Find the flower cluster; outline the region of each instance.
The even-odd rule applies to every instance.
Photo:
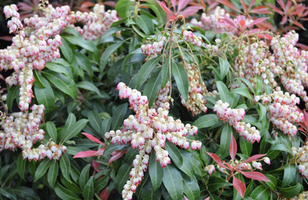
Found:
[[[43,144],[39,145],[39,147],[37,148],[27,149],[23,150],[22,155],[23,155],[23,159],[28,159],[29,161],[33,160],[36,161],[44,159],[46,157],[50,159],[50,160],[52,159],[59,160],[62,154],[66,152],[66,146],[60,145],[55,144],[55,143],[51,141],[45,145]]]
[[[202,21],[198,21],[194,18],[192,19],[190,23],[195,26],[197,26],[203,30],[223,31],[226,32],[230,31],[231,30],[227,27],[219,23],[219,22],[223,20],[223,16],[229,16],[228,12],[227,14],[226,11],[226,10],[218,6],[217,6],[214,12],[214,14],[206,15],[208,14],[202,13],[200,20]]]
[[[170,97],[168,95],[171,86],[170,81],[168,81],[163,89],[160,89],[154,103],[152,107],[153,108],[156,110],[159,108],[163,108],[167,110],[169,110],[169,105],[170,107],[169,101]]]
[[[151,58],[157,57],[157,54],[161,54],[163,47],[165,40],[166,42],[166,37],[164,36],[162,36],[159,41],[155,42],[151,44],[143,45],[141,46],[141,50],[147,57],[148,55],[148,59]]]
[[[155,160],[160,162],[161,167],[166,167],[171,161],[168,155],[168,151],[164,149],[166,141],[167,140],[183,148],[189,149],[189,143],[185,137],[188,133],[191,135],[197,134],[198,128],[189,124],[184,125],[180,120],[174,120],[173,117],[168,116],[169,111],[164,107],[160,107],[157,109],[150,109],[148,106],[148,100],[146,96],[142,96],[140,92],[134,89],[133,90],[121,82],[117,86],[120,98],[129,98],[129,102],[136,115],[131,115],[126,119],[124,121],[124,128],[121,132],[120,130],[107,132],[104,137],[108,138],[112,137],[112,143],[125,144],[130,143],[133,148],[138,148],[139,154],[135,159],[131,173],[131,178],[124,187],[122,194],[123,199],[132,199],[132,195],[138,185],[143,177],[143,171],[147,170],[148,155],[153,148],[157,159]],[[202,143],[198,141],[191,141],[191,147],[193,150],[200,149]],[[163,104],[169,104],[167,101]]]
[[[292,125],[295,123],[302,122],[304,118],[303,113],[299,112],[297,107],[296,104],[298,104],[300,100],[300,99],[293,94],[291,96],[288,92],[284,93],[281,91],[275,91],[275,92],[271,94],[267,94],[260,96],[255,96],[255,102],[257,102],[261,99],[263,104],[268,104],[269,112],[268,117],[269,119],[277,129],[281,130],[284,134],[289,134],[287,135],[295,136],[297,132],[297,129],[295,125]]]
[[[100,38],[110,27],[113,22],[118,21],[117,12],[114,10],[108,10],[106,13],[104,5],[102,5],[96,4],[93,9],[93,12],[88,12],[90,13],[85,12],[83,13],[79,11],[70,13],[69,17],[72,25],[71,26],[77,29],[82,36],[84,38],[91,41]],[[83,28],[77,27],[73,26],[74,22],[83,22],[84,24]]]
[[[203,43],[202,38],[200,36],[198,37],[193,34],[193,32],[185,30],[183,32],[183,40],[190,42],[193,44],[198,46],[201,47]]]
[[[23,26],[20,20],[20,16],[18,12],[17,13],[18,9],[16,5],[13,4],[9,6],[5,6],[3,10],[6,18],[12,18],[8,21],[9,33],[13,33],[19,30],[23,29]]]
[[[39,128],[42,118],[45,109],[43,105],[36,105],[34,104],[31,108],[32,112],[30,113],[21,112],[13,113],[8,117],[1,121],[1,126],[4,131],[0,131],[0,151],[5,149],[9,149],[13,151],[18,147],[24,150],[32,148],[33,144],[39,140],[43,140],[45,132]]]
[[[199,70],[195,65],[191,64],[186,64],[185,68],[187,72],[189,81],[189,88],[188,93],[189,97],[187,101],[187,103],[181,95],[182,100],[181,101],[184,106],[194,114],[192,115],[199,114],[202,112],[207,112],[207,108],[205,105],[207,102],[205,98],[207,91],[207,89],[204,83],[201,79],[200,71]]]
[[[225,123],[227,121],[229,122],[230,126],[233,126],[240,136],[243,136],[247,141],[251,141],[251,143],[254,143],[255,141],[259,142],[261,138],[260,133],[255,127],[251,127],[250,123],[241,122],[243,119],[245,115],[245,110],[241,108],[239,109],[234,109],[228,108],[230,103],[226,102],[224,103],[220,100],[218,100],[215,105],[212,111],[216,111],[219,118],[221,120]]]
[[[298,164],[298,169],[300,173],[301,173],[303,178],[308,178],[308,146],[308,142],[306,142],[306,144],[298,149],[296,147],[292,147],[292,155],[297,158],[296,161]]]

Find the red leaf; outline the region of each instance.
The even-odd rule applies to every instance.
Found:
[[[92,159],[91,158],[92,166],[95,170],[95,171],[100,172],[98,171],[102,171],[102,169],[99,170],[98,168],[101,164],[97,162]]]
[[[280,5],[283,10],[287,10],[285,8],[284,1],[282,0],[277,0],[278,4]]]
[[[246,192],[246,187],[244,183],[240,180],[238,179],[234,176],[233,177],[233,184],[234,188],[238,191],[242,198],[244,198],[245,190]]]
[[[247,172],[241,171],[242,174],[248,178],[252,178],[251,179],[263,181],[270,182],[270,181],[266,176],[259,172]]]
[[[243,7],[245,15],[247,12],[247,5],[243,2],[245,1],[241,0],[240,1]]]
[[[82,3],[80,7],[82,8],[86,8],[93,7],[95,4],[91,2],[87,1],[86,1]]]
[[[115,7],[116,6],[116,2],[111,1],[107,1],[105,2],[104,3],[104,4],[110,6],[111,7]]]
[[[0,37],[1,40],[10,41],[12,41],[13,36],[4,36]]]
[[[190,200],[184,195],[183,194],[184,200]]]
[[[270,7],[272,9],[274,10],[272,11],[279,13],[281,15],[285,14],[282,12],[284,11],[282,11],[273,5],[268,3],[266,5]]]
[[[178,13],[180,15],[184,15],[186,17],[193,15],[199,11],[199,10],[203,8],[199,6],[189,6],[191,7],[187,7],[185,10]]]
[[[231,133],[231,140],[229,148],[229,150],[232,161],[234,161],[235,156],[237,151],[237,144],[232,132]]]
[[[122,151],[116,150],[110,154],[112,155],[112,156],[109,161],[107,165],[107,166],[111,163],[124,155],[128,150],[128,149]]]
[[[226,6],[235,11],[239,13],[243,13],[235,7],[230,1],[226,0],[217,0],[217,2],[221,3]]]
[[[166,6],[165,2],[162,2],[158,1],[158,2],[162,8],[167,14],[167,20],[169,20],[171,16],[173,16],[174,15],[172,11]]]
[[[176,4],[176,0],[171,0],[171,1],[174,11],[176,11],[176,7],[175,9]]]
[[[254,161],[261,157],[266,156],[266,154],[258,154],[251,156],[251,157],[241,163],[246,163]]]
[[[186,7],[189,1],[190,0],[179,0],[178,5],[177,11],[179,11]]]
[[[88,133],[83,132],[82,134],[84,135],[89,139],[94,142],[99,143],[97,144],[101,144],[105,146],[107,146],[105,144],[100,141],[100,140],[96,138],[92,135]]]
[[[96,154],[97,155],[103,155],[105,148],[104,146],[103,148],[99,149]]]
[[[294,46],[296,46],[303,50],[308,51],[308,46],[300,43],[298,43]],[[308,134],[308,132],[305,133]]]
[[[108,191],[108,187],[107,187],[101,192],[100,197],[102,200],[108,200],[108,198],[110,194]]]
[[[257,7],[256,7],[250,11],[250,13],[261,14],[270,14],[273,12],[270,12],[266,6],[259,6]]]
[[[267,17],[263,17],[265,18],[259,18],[255,20],[251,23],[246,26],[248,27],[253,27],[253,26],[262,22],[267,19],[269,18]]]
[[[306,30],[302,24],[300,22],[296,21],[292,21],[292,23],[304,30]]]
[[[221,167],[226,168],[225,164],[224,166],[220,159],[216,154],[212,153],[206,152],[209,156],[211,156],[212,159]]]
[[[251,9],[254,4],[256,0],[251,0],[249,7],[249,11]]]
[[[76,154],[73,158],[83,158],[85,157],[98,156],[96,155],[97,151],[90,150],[88,151],[83,151]]]
[[[210,200],[210,197],[205,198],[207,199],[203,199],[206,200]]]
[[[229,27],[230,28],[235,29],[233,30],[237,30],[237,25],[230,17],[226,16],[222,16],[221,19],[222,21],[218,23],[223,24]]]

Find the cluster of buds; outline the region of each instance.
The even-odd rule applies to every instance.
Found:
[[[18,9],[16,5],[13,4],[9,6],[5,6],[3,11],[4,11],[5,16],[7,19],[10,18],[12,18],[8,21],[9,33],[14,33],[19,30],[23,29],[23,26],[20,20],[20,16],[18,12],[17,13]]]
[[[93,9],[93,12],[87,13],[85,12],[83,13],[79,11],[75,12],[72,12],[69,16],[71,23],[74,24],[74,22],[79,22],[79,21],[84,23],[83,29],[76,27],[72,26],[77,29],[82,36],[84,38],[91,41],[100,38],[110,27],[113,22],[118,21],[117,13],[115,10],[111,10],[105,11],[105,9],[104,5],[102,5],[96,4]]]
[[[132,176],[124,188],[122,195],[123,199],[132,199],[132,195],[135,190],[135,186],[139,185],[140,177],[142,180],[143,174],[142,170],[146,170],[147,161],[148,161],[146,154],[149,154],[153,148],[156,156],[156,161],[160,162],[161,167],[166,167],[171,161],[168,155],[168,151],[164,150],[166,140],[183,148],[189,149],[190,146],[188,141],[185,137],[188,133],[191,135],[197,134],[198,128],[189,124],[184,125],[180,120],[174,120],[173,117],[168,116],[169,110],[165,108],[170,106],[160,107],[157,109],[150,109],[148,106],[148,100],[146,96],[142,96],[140,92],[134,89],[127,87],[124,83],[120,82],[117,87],[120,98],[129,98],[129,102],[136,115],[131,115],[126,119],[124,121],[124,129],[120,130],[107,132],[105,135],[106,138],[112,138],[112,143],[125,144],[130,143],[133,148],[138,148],[139,152],[139,157],[136,156],[136,158],[133,164]],[[191,141],[191,147],[193,150],[200,149],[202,144],[200,141]],[[169,104],[167,101],[163,104]]]
[[[193,115],[198,114],[202,112],[206,113],[207,112],[207,108],[205,105],[207,102],[205,98],[207,91],[207,89],[204,83],[201,79],[200,71],[199,70],[195,65],[191,64],[186,64],[185,68],[187,72],[189,81],[189,86],[188,93],[189,97],[187,101],[187,103],[181,95],[182,100],[181,101],[183,105],[187,107],[187,109],[191,111]]]
[[[255,103],[262,99],[262,103],[266,105],[266,104],[270,103],[268,106],[269,110],[268,117],[269,119],[277,129],[281,130],[284,134],[287,134],[291,136],[295,136],[297,132],[297,127],[292,124],[302,122],[304,118],[303,113],[298,111],[298,107],[295,105],[299,103],[300,99],[293,94],[291,96],[288,92],[284,93],[281,91],[275,91],[275,92],[271,94],[267,94],[260,96],[255,96]]]
[[[33,160],[36,161],[44,159],[46,157],[50,159],[59,160],[62,154],[66,152],[66,146],[60,145],[58,145],[52,141],[51,141],[45,145],[43,144],[39,145],[39,147],[37,148],[28,149],[24,149],[22,153],[23,159],[28,159],[29,161]]]
[[[191,42],[191,43],[200,47],[202,46],[203,42],[201,37],[199,35],[199,37],[194,35],[193,32],[185,30],[184,30],[182,34],[183,36],[183,40],[186,41]]]
[[[195,26],[198,26],[200,29],[205,30],[221,31],[225,32],[229,32],[230,30],[231,29],[225,26],[218,22],[220,22],[223,20],[223,16],[230,16],[227,12],[226,14],[226,10],[218,6],[217,6],[213,14],[208,15],[204,13],[202,13],[200,20],[202,21],[198,21],[194,18],[192,19],[190,23]]]
[[[39,128],[42,118],[45,109],[43,105],[36,105],[34,104],[31,108],[32,112],[28,113],[22,112],[13,113],[8,117],[7,117],[1,121],[1,126],[4,131],[0,131],[0,151],[5,149],[9,149],[14,152],[18,147],[24,150],[31,149],[34,143],[35,143],[39,140],[43,140],[45,132]]]
[[[308,178],[308,142],[306,142],[306,144],[298,149],[296,147],[292,147],[292,154],[295,158],[296,156],[296,161],[298,165],[298,169],[300,173],[301,173],[303,178]]]
[[[243,136],[246,140],[252,142],[250,143],[254,143],[255,141],[259,142],[261,138],[260,133],[255,127],[251,127],[250,123],[241,122],[243,119],[245,115],[245,110],[241,108],[239,109],[234,109],[228,108],[230,103],[226,102],[224,103],[220,100],[218,100],[215,105],[212,111],[216,111],[219,118],[224,123],[228,121],[230,126],[233,126],[240,136]]]
[[[166,42],[166,37],[164,36],[162,36],[159,41],[155,42],[151,44],[143,45],[141,46],[141,50],[147,57],[148,55],[148,60],[149,58],[153,58],[157,57],[157,54],[161,54],[164,44],[165,40]]]
[[[271,46],[273,50],[273,55],[275,58],[275,64],[279,69],[283,69],[284,73],[281,74],[280,79],[282,84],[287,91],[293,94],[296,94],[302,98],[306,104],[306,107],[308,107],[308,99],[306,91],[305,92],[304,87],[308,87],[308,72],[307,74],[308,66],[308,61],[307,63],[308,56],[308,52],[303,50],[301,52],[298,48],[294,47],[298,40],[298,34],[293,31],[291,31],[282,37],[276,36],[271,41]]]
[[[170,90],[171,85],[170,81],[168,81],[163,89],[160,89],[154,103],[152,107],[153,108],[157,110],[159,108],[163,108],[167,110],[169,110],[169,106],[170,106],[169,102],[170,96],[169,98],[168,94]]]

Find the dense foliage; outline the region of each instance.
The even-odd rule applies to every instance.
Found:
[[[120,0],[115,4],[115,9],[106,11],[104,5],[87,3],[83,11],[93,6],[92,12],[72,11],[69,6],[54,7],[46,1],[40,2],[33,13],[23,13],[22,20],[16,5],[7,5],[3,10],[11,33],[15,33],[10,47],[0,50],[0,71],[13,70],[12,75],[6,78],[7,88],[1,89],[0,170],[0,199],[170,199],[174,200],[189,199],[307,199],[308,155],[308,114],[298,108],[300,102],[307,109],[308,65],[308,53],[303,45],[298,43],[298,35],[293,29],[304,29],[302,22],[308,14],[308,8],[295,1],[261,1],[206,1],[172,0],[168,1],[144,0]],[[282,23],[274,24],[274,11],[282,16]],[[19,112],[12,112],[14,102],[19,106]],[[22,3],[18,5],[24,10],[28,4]]]

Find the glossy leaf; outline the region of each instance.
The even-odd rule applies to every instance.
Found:
[[[154,190],[152,186],[152,184],[150,180],[148,180],[145,184],[143,188],[142,189],[141,195],[142,199],[147,200],[152,200],[161,199],[161,191],[160,189]]]
[[[219,121],[219,119],[217,115],[215,114],[207,114],[205,115],[204,115],[198,118],[193,124],[194,125],[198,127],[198,129],[210,127],[218,123]]]
[[[210,175],[208,185],[208,189],[211,191],[215,191],[223,187],[230,186],[232,186],[232,184],[228,182],[224,179],[219,177],[211,176]]]
[[[153,33],[154,27],[154,25],[152,21],[148,16],[144,15],[138,15],[136,18],[136,22],[139,27],[141,28],[144,33],[148,35]]]
[[[198,184],[198,182],[196,178],[197,177],[188,178],[190,177],[185,177],[183,180],[183,186],[184,192],[188,198],[189,199],[199,199],[200,195],[200,188]]]
[[[55,126],[53,122],[49,121],[46,123],[47,134],[48,133],[50,137],[51,139],[52,137],[52,141],[57,142],[57,131]]]
[[[248,156],[250,156],[252,151],[253,145],[252,143],[247,141],[244,137],[240,137],[240,148],[243,154],[244,154]]]
[[[38,71],[34,70],[33,69],[33,74],[35,82],[39,88],[40,87],[42,89],[46,88],[44,87],[46,86],[42,83],[41,78],[41,77],[38,73]]]
[[[165,144],[165,148],[168,152],[169,155],[172,160],[176,165],[181,166],[183,163],[183,158],[181,153],[177,147],[173,143],[169,142],[166,141]]]
[[[79,36],[62,36],[62,38],[66,39],[68,41],[73,44],[81,47],[91,52],[95,53],[97,52],[97,48],[96,47],[92,41],[85,40],[83,37]]]
[[[112,126],[113,130],[115,130],[121,126],[122,126],[124,119],[125,116],[127,111],[128,104],[126,103],[124,104],[123,104],[117,107],[115,111],[114,112],[112,119]]]
[[[146,2],[150,4],[150,6],[149,6],[155,13],[158,19],[159,25],[160,26],[164,26],[166,22],[166,13],[162,8],[159,3],[155,0],[145,0]]]
[[[163,178],[163,168],[161,168],[160,163],[156,161],[156,157],[154,152],[152,151],[150,155],[149,166],[149,175],[151,180],[152,186],[153,191],[155,191],[161,186]]]
[[[79,82],[75,85],[79,88],[80,88],[94,92],[100,96],[101,96],[101,94],[98,88],[92,83],[88,81],[83,81]]]
[[[285,187],[290,185],[290,184],[294,179],[294,178],[296,175],[296,171],[297,171],[296,167],[292,165],[286,164],[284,167],[284,173],[281,187]]]
[[[71,48],[69,46],[66,40],[62,40],[61,43],[62,41],[62,45],[60,46],[59,47],[61,51],[61,52],[65,58],[70,64],[71,62],[73,57],[73,53]]]
[[[78,66],[80,66],[87,74],[90,78],[92,81],[93,74],[94,76],[92,66],[90,62],[90,59],[87,57],[82,53],[78,52],[74,52],[76,60],[78,64]]]
[[[266,184],[267,185],[273,190],[275,191],[276,190],[277,182],[277,178],[272,175],[268,174],[265,175],[270,181],[265,182]]]
[[[41,161],[36,170],[34,176],[34,182],[38,181],[43,175],[45,175],[46,172],[50,166],[52,162],[51,160],[45,159]]]
[[[161,88],[164,88],[167,83],[169,80],[169,58],[166,58],[164,61],[164,65],[162,66],[161,75]]]
[[[75,154],[73,158],[82,158],[94,156],[97,156],[97,151],[93,150],[89,150],[87,151],[77,152],[79,153]]]
[[[245,88],[239,87],[241,88],[236,88],[231,90],[230,93],[231,94],[238,94],[247,98],[251,100],[253,100],[252,96],[249,92],[247,88]]]
[[[63,154],[60,158],[60,167],[62,174],[66,180],[70,182],[70,178],[69,174],[71,169],[71,164],[68,156],[66,155],[68,154]]]
[[[89,178],[89,171],[91,167],[91,164],[87,164],[82,170],[80,174],[79,181],[79,185],[82,191],[84,191],[86,183],[88,182]]]
[[[125,27],[111,27],[105,32],[104,33],[100,39],[100,43],[103,43],[104,40],[111,35],[119,31],[121,31],[125,29]]]
[[[122,191],[123,188],[125,184],[129,178],[129,174],[131,170],[131,168],[132,168],[130,164],[125,163],[120,167],[119,172],[116,177],[114,181],[115,185],[115,187],[118,191]]]
[[[227,167],[222,163],[220,159],[216,154],[212,153],[206,152],[220,167],[225,168]]]
[[[65,142],[78,134],[85,126],[88,122],[88,120],[84,119],[82,119],[78,121],[71,126],[70,126],[64,131],[62,136],[61,143],[65,143]]]
[[[106,176],[104,177],[103,177],[99,179],[94,181],[94,187],[95,185],[94,189],[95,194],[96,193],[100,191],[107,186],[109,179],[110,178]]]
[[[232,127],[227,123],[226,122],[223,126],[223,127],[220,137],[220,147],[218,155],[219,155],[220,152],[220,154],[224,156],[231,154],[230,149],[231,138],[230,136],[232,132]]]
[[[108,162],[107,166],[111,163],[118,159],[127,153],[128,149],[124,149],[126,150],[119,151],[117,150],[111,153],[112,156]]]
[[[154,73],[148,81],[146,82],[144,90],[143,95],[146,95],[148,98],[148,102],[149,108],[151,108],[156,98],[161,87],[161,74],[159,70],[158,72]]]
[[[216,84],[219,94],[220,97],[223,102],[223,103],[228,102],[230,103],[231,101],[231,97],[230,97],[228,89],[224,83],[220,81],[216,81]]]
[[[20,187],[15,187],[12,189],[11,190],[19,197],[23,198],[23,199],[40,200],[39,196],[31,189],[33,188],[29,188],[24,186],[18,186]]]
[[[248,178],[250,178],[255,180],[264,181],[268,181],[266,182],[270,181],[266,176],[259,172],[250,171],[252,172],[246,171],[248,172],[244,171],[241,171],[242,174]]]
[[[221,79],[225,79],[223,78],[228,74],[230,66],[230,64],[224,59],[220,57],[219,58],[219,63],[220,71],[220,75]]]
[[[102,120],[98,113],[94,110],[93,110],[89,112],[88,115],[89,122],[93,129],[100,134],[102,134],[101,123],[102,125]],[[89,139],[97,143],[102,144],[97,141],[100,141],[93,136],[92,137],[91,136],[88,137],[88,133],[82,133],[89,138]],[[90,138],[89,137],[90,137],[92,138]]]
[[[60,184],[58,183],[55,188],[55,192],[57,195],[58,196],[62,199],[71,200],[78,200],[80,199],[76,194],[69,190],[65,188]]]
[[[244,196],[246,189],[246,185],[240,180],[234,176],[233,177],[233,183],[232,183],[234,188],[236,189],[241,196],[243,199],[244,197]]]
[[[8,199],[17,200],[16,194],[9,189],[10,188],[1,187],[0,190],[0,195],[2,195],[8,198]]]
[[[83,196],[85,200],[92,200],[94,195],[94,183],[93,176],[91,176],[84,188],[83,192]]]
[[[163,169],[164,173],[163,178],[163,183],[166,189],[173,200],[181,199],[183,195],[183,185],[181,173],[172,165],[168,165],[164,168]]]
[[[48,171],[47,178],[48,183],[51,188],[54,188],[56,184],[56,182],[58,175],[58,171],[59,167],[58,166],[58,162],[56,161],[52,161],[52,165],[51,163],[50,167]]]
[[[264,156],[266,156],[266,154],[258,154],[251,156],[251,157],[244,161],[242,162],[245,163],[246,163],[254,161]]]
[[[258,185],[260,186],[256,187],[250,195],[251,198],[255,199],[259,199],[266,200],[270,199],[269,192],[268,194],[268,189],[263,186],[264,185]]]
[[[179,169],[191,178],[194,176],[194,172],[193,165],[194,160],[192,159],[191,159],[193,155],[190,153],[186,151],[180,150],[181,153],[183,158],[183,162],[181,166],[177,166]]]
[[[68,77],[70,77],[70,74],[66,67],[64,66],[67,66],[63,64],[65,63],[61,64],[56,63],[52,62],[49,62],[48,64],[47,62],[45,68],[49,69],[54,72],[57,73],[61,73]],[[68,66],[69,68],[69,65],[67,62]]]
[[[132,9],[132,8],[134,5],[134,1],[130,0],[122,0],[118,1],[115,8],[118,14],[121,18],[126,18],[130,16],[131,15],[130,13]]]
[[[17,160],[17,170],[18,174],[20,177],[21,178],[24,180],[25,180],[25,174],[26,164],[26,160],[24,159],[23,158],[22,154],[19,154]],[[0,162],[1,164],[1,160]]]
[[[178,89],[183,98],[186,102],[188,99],[188,89],[189,85],[188,76],[186,71],[182,65],[172,62],[172,73],[174,77]]]
[[[107,146],[98,139],[93,136],[93,135],[83,132],[82,134],[84,135],[89,139],[94,142],[99,143],[97,144],[102,144],[103,146]]]
[[[283,188],[279,188],[281,194],[286,198],[292,198],[294,197],[302,191],[303,191],[304,188],[302,187],[304,186],[299,183],[298,183],[294,186],[292,186]]]
[[[6,101],[7,105],[9,110],[12,111],[13,103],[16,98],[16,102],[18,106],[19,100],[19,92],[20,86],[13,85],[13,86],[8,89],[7,98],[10,101]]]
[[[232,132],[231,133],[231,138],[229,150],[232,161],[234,161],[237,151],[237,144]]]
[[[141,67],[139,72],[137,76],[137,88],[135,89],[140,89],[140,88],[142,85],[148,78],[154,69],[157,65],[157,64],[160,60],[161,59],[161,55],[158,56],[158,57],[151,59],[143,64]]]

